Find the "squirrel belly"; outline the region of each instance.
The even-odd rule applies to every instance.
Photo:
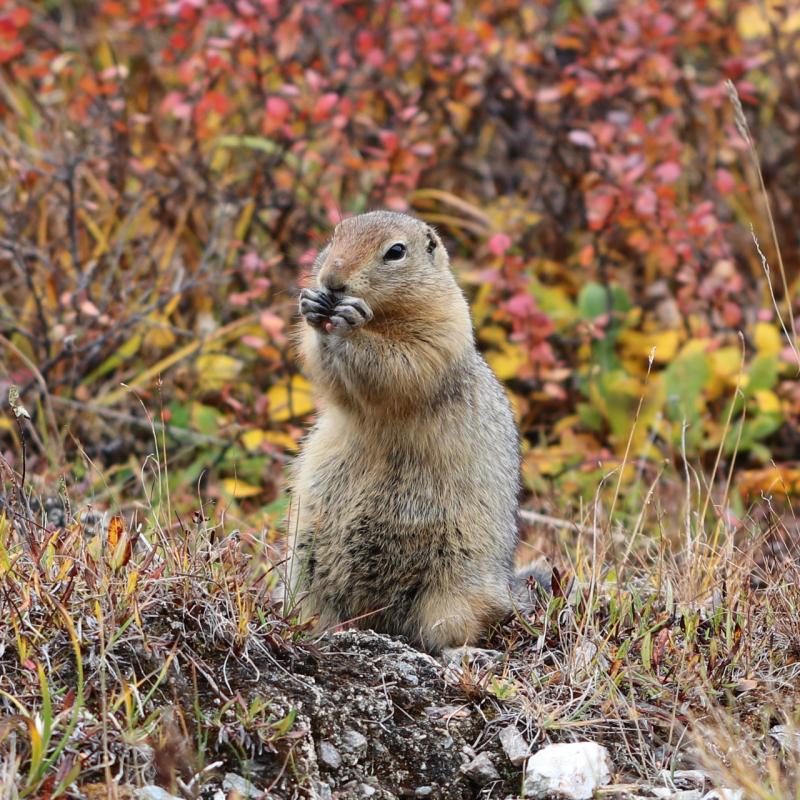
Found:
[[[412,217],[391,212],[374,212],[342,221],[314,267],[315,287],[301,293],[300,310],[304,317],[301,344],[303,362],[319,397],[320,415],[307,437],[294,467],[289,588],[304,616],[316,617],[321,630],[346,624],[404,636],[429,651],[478,642],[489,626],[511,611],[512,564],[518,536],[519,443],[511,409],[502,387],[475,348],[467,304],[451,273],[445,248],[431,227]]]

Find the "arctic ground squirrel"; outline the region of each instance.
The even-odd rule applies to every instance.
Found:
[[[451,271],[448,255],[436,231],[422,220],[401,213],[377,211],[342,220],[314,264],[311,287],[301,290],[300,353],[318,397],[319,416],[304,442],[294,469],[290,534],[289,593],[306,617],[317,617],[321,630],[347,624],[408,637],[414,644],[434,653],[444,648],[477,644],[490,626],[504,618],[512,608],[513,557],[518,540],[518,505],[520,462],[518,433],[505,391],[476,349],[468,304]]]

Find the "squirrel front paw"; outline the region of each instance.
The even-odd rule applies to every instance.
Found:
[[[338,335],[345,335],[367,323],[373,318],[373,312],[364,300],[357,297],[346,296],[337,300],[336,304],[324,326],[326,332]]]
[[[347,296],[335,296],[325,290],[305,288],[300,293],[299,311],[308,323],[317,330],[344,336],[373,319],[373,312],[362,298]]]
[[[299,310],[301,314],[310,325],[318,330],[322,330],[332,314],[335,300],[326,290],[320,289],[303,288],[300,293]]]

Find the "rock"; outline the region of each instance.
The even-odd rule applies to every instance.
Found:
[[[530,749],[528,744],[515,725],[509,725],[501,730],[499,734],[499,739],[502,746],[503,750],[511,763],[516,766],[520,766],[530,754]]]
[[[783,749],[800,754],[800,731],[792,729],[785,725],[776,725],[769,730],[769,734]]]
[[[686,769],[684,770],[676,770],[670,774],[666,770],[663,774],[669,774],[675,786],[684,787],[688,784],[698,786],[702,789],[709,780],[708,775],[701,770],[693,769]]]
[[[652,795],[660,800],[702,800],[702,793],[698,790],[682,790],[676,791],[672,789],[664,787],[659,787],[651,789]]]
[[[311,796],[311,800],[332,800],[332,796],[331,787],[327,784],[316,780],[311,782],[311,788],[312,792]]]
[[[335,746],[330,741],[324,740],[319,745],[319,760],[328,767],[335,770],[341,768],[342,760],[341,755]]]
[[[243,798],[249,798],[262,797],[265,793],[256,787],[255,785],[245,778],[234,773],[226,773],[223,780],[223,790],[227,793],[234,791]]]
[[[433,786],[421,786],[415,789],[415,797],[427,797],[433,794]]]
[[[592,798],[596,789],[609,783],[611,778],[610,758],[607,749],[593,742],[576,742],[550,745],[540,750],[528,759],[523,789],[524,797],[545,798],[552,796],[574,800],[588,800]]]
[[[738,789],[730,789],[725,787],[721,787],[705,794],[702,798],[702,800],[744,800],[744,794],[742,790]]]
[[[349,753],[360,755],[366,752],[368,741],[361,733],[352,729],[348,729],[343,732],[341,736],[341,743],[342,749]]]
[[[396,663],[396,669],[398,673],[403,679],[408,686],[419,686],[419,677],[413,665],[401,660]]]
[[[441,660],[444,665],[460,671],[464,666],[484,668],[503,660],[503,654],[496,650],[487,649],[470,646],[461,646],[453,648],[444,648],[441,653]]]
[[[500,776],[487,753],[482,752],[471,761],[461,767],[461,771],[467,778],[478,786],[482,787],[492,782],[500,780]]]
[[[609,665],[608,659],[599,653],[598,646],[587,638],[582,638],[575,647],[572,654],[573,660],[573,673],[580,678],[589,678],[597,674],[598,672],[607,670]]]
[[[162,788],[154,785],[147,785],[140,788],[135,791],[135,797],[139,800],[181,800],[175,796],[169,793]]]

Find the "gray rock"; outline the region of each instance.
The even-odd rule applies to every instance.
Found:
[[[341,743],[342,749],[349,753],[360,755],[366,752],[368,741],[361,733],[352,729],[348,729],[343,732],[341,736]]]
[[[500,776],[490,758],[486,752],[482,752],[471,761],[461,767],[461,772],[471,781],[477,785],[482,787],[492,782],[500,780]]]
[[[332,795],[331,788],[328,784],[317,781],[312,781],[311,788],[312,792],[311,796],[312,800],[332,800]]]
[[[776,725],[769,729],[769,734],[783,749],[800,754],[800,730],[792,729],[785,725]]]
[[[415,789],[415,797],[426,797],[430,796],[433,792],[433,786],[421,786]]]
[[[335,746],[329,740],[325,740],[319,743],[319,758],[321,762],[330,768],[335,770],[340,768],[342,763],[342,759],[341,755]]]
[[[530,754],[530,749],[528,744],[515,725],[509,725],[501,730],[499,734],[499,739],[504,751],[506,755],[513,765],[520,766]]]
[[[223,780],[223,789],[226,792],[236,791],[242,798],[254,798],[263,796],[264,792],[256,787],[255,785],[245,778],[234,773],[226,773]]]

